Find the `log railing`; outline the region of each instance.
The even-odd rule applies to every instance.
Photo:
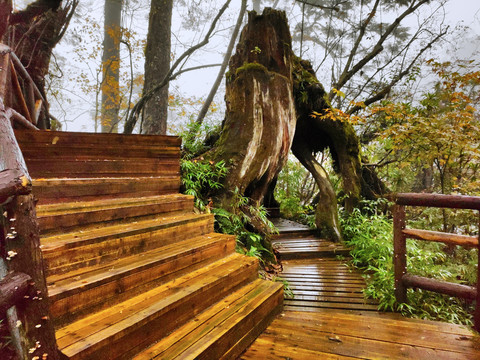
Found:
[[[405,206],[415,206],[462,209],[480,210],[480,197],[456,195],[422,194],[405,193],[395,195],[395,202],[393,214],[394,222],[394,260],[395,282],[395,294],[397,302],[404,304],[407,300],[407,288],[418,288],[476,301],[476,305],[474,317],[474,326],[476,330],[480,331],[480,292],[478,286],[480,279],[480,255],[477,276],[477,287],[446,282],[410,274],[406,270],[406,239],[410,238],[428,241],[442,242],[451,245],[458,245],[467,248],[476,248],[480,251],[479,239],[480,235],[475,237],[441,232],[413,229],[406,229]]]
[[[22,154],[15,137],[13,128],[23,127],[37,129],[37,125],[44,127],[39,121],[41,112],[45,110],[45,101],[21,64],[8,47],[0,44],[0,318],[6,318],[14,345],[19,359],[59,359],[59,354],[56,345],[53,324],[50,318],[43,259],[40,247],[38,223],[36,219],[34,198],[31,192],[31,181]]]

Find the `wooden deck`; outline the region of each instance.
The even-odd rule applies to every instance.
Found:
[[[371,311],[376,311],[377,307],[375,300],[365,300],[362,291],[365,286],[365,282],[360,272],[352,270],[342,261],[330,258],[321,258],[319,259],[289,260],[283,262],[283,271],[281,277],[288,281],[290,288],[294,294],[294,298],[286,298],[284,301],[285,310],[315,311],[319,309],[349,309]]]
[[[364,299],[362,291],[365,284],[360,272],[348,268],[346,261],[338,260],[335,256],[339,253],[344,254],[346,250],[340,245],[316,238],[307,229],[290,222],[276,221],[281,234],[273,241],[282,259],[283,268],[282,277],[287,280],[295,296],[293,299],[286,297],[284,310],[240,358],[244,360],[259,359],[445,359],[480,359],[480,338],[465,327],[444,323],[403,318],[400,314],[378,312],[374,301]]]

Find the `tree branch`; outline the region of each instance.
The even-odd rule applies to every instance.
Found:
[[[205,117],[221,82],[229,61],[234,48],[243,19],[246,9],[247,4],[247,0],[242,0],[241,7],[234,30],[231,37],[223,62],[219,71],[216,79],[199,113],[195,122],[196,126],[192,127],[188,134],[188,138],[193,139],[197,132]]]
[[[449,27],[447,26],[445,30],[440,33],[418,52],[414,59],[412,60],[405,70],[401,71],[398,75],[393,78],[391,82],[375,95],[369,98],[364,101],[365,106],[367,106],[382,99],[388,95],[394,85],[395,85],[405,76],[409,73],[411,69],[422,54],[428,49],[437,41],[447,33]],[[364,107],[356,105],[346,112],[350,115],[356,113]]]
[[[356,53],[365,33],[367,26],[368,26],[375,15],[379,4],[380,0],[376,0],[374,5],[371,11],[361,26],[360,25],[359,33],[353,47],[347,60],[347,62],[344,68],[344,71],[349,69]]]
[[[411,5],[398,17],[390,24],[384,33],[377,42],[371,51],[367,54],[350,69],[345,67],[337,82],[333,85],[332,89],[329,94],[330,101],[335,95],[333,89],[339,90],[359,71],[369,62],[377,56],[383,49],[383,44],[391,34],[400,24],[403,19],[414,12],[421,6],[431,0],[422,0],[417,3],[416,4],[414,0]]]
[[[216,16],[211,24],[209,29],[203,40],[185,51],[175,62],[165,76],[163,80],[140,98],[133,108],[131,113],[126,122],[124,132],[127,134],[132,133],[139,115],[145,104],[149,100],[163,87],[170,81],[182,73],[181,70],[175,74],[174,73],[177,67],[181,64],[183,60],[208,43],[211,35],[215,28],[217,23],[230,4],[231,0],[227,0]]]
[[[339,5],[346,2],[347,1],[342,1],[333,6],[324,6],[319,4],[315,4],[310,2],[306,0],[294,0],[297,2],[314,7],[319,8],[323,10],[331,10],[339,12],[340,10]]]

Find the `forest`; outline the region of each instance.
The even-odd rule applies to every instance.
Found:
[[[472,24],[449,21],[453,0],[355,0],[263,0],[219,1],[171,0],[39,1],[0,1],[0,35],[4,44],[11,46],[50,105],[38,121],[44,128],[54,130],[136,134],[165,134],[182,136],[182,190],[195,198],[197,213],[214,213],[216,231],[237,235],[237,252],[260,258],[266,277],[272,277],[277,266],[270,239],[276,230],[268,218],[268,210],[278,207],[282,217],[308,225],[322,237],[351,246],[351,265],[367,271],[365,296],[378,300],[382,310],[399,311],[408,316],[472,325],[473,302],[410,288],[407,303],[397,303],[394,295],[392,194],[409,192],[480,196],[480,8],[472,0],[466,5],[475,16]],[[408,240],[408,269],[416,274],[470,286],[477,284],[478,251],[453,246]],[[478,237],[478,216],[474,211],[421,208],[411,208],[407,213],[407,224],[412,227]]]

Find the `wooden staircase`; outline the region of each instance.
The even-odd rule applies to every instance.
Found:
[[[38,200],[37,215],[41,230],[42,251],[45,260],[51,312],[56,328],[57,345],[66,358],[75,359],[232,359],[237,357],[263,330],[283,306],[283,290],[281,285],[258,279],[258,263],[256,259],[236,254],[234,236],[213,233],[213,215],[193,213],[193,197],[178,194],[180,182],[179,171],[180,139],[174,137],[107,134],[94,134],[39,131],[17,131],[16,136],[33,180],[33,192]]]

